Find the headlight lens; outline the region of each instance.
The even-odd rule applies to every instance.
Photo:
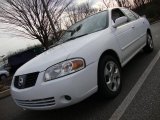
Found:
[[[45,71],[45,76],[44,74],[45,80],[46,81],[52,80],[69,74],[70,74],[78,71],[84,68],[85,68],[85,61],[83,59],[79,58],[75,59],[73,59],[62,62],[57,64],[50,67]]]

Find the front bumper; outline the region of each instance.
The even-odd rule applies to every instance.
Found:
[[[46,82],[44,82],[44,72],[41,72],[38,76],[35,86],[29,88],[23,89],[18,89],[14,87],[14,79],[11,86],[11,93],[14,100],[17,105],[23,108],[37,110],[46,110],[60,108],[68,106],[76,103],[81,101],[91,95],[97,91],[97,67],[98,63],[96,62],[87,66],[84,69],[70,75],[53,80]],[[66,99],[65,95],[71,97],[71,100]]]

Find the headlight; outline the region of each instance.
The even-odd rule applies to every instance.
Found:
[[[45,81],[53,80],[54,79],[70,74],[78,71],[84,68],[85,68],[85,61],[83,59],[79,58],[75,59],[73,59],[62,62],[57,64],[50,67],[45,71],[45,76],[44,74]]]

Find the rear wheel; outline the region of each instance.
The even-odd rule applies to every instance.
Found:
[[[100,95],[101,95],[106,98],[111,98],[117,96],[121,89],[122,84],[121,77],[121,68],[119,63],[114,57],[110,56],[104,56],[100,61],[99,67],[98,70],[98,88]]]
[[[146,45],[143,50],[148,53],[152,52],[154,48],[153,40],[151,34],[149,33],[147,33],[147,38],[146,43],[147,41]]]

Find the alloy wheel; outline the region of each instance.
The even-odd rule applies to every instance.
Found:
[[[121,79],[120,75],[120,71],[117,65],[117,64],[112,61],[108,61],[105,66],[104,72],[104,76],[106,84],[109,90],[113,91],[113,92],[117,91],[120,86],[120,77]]]

